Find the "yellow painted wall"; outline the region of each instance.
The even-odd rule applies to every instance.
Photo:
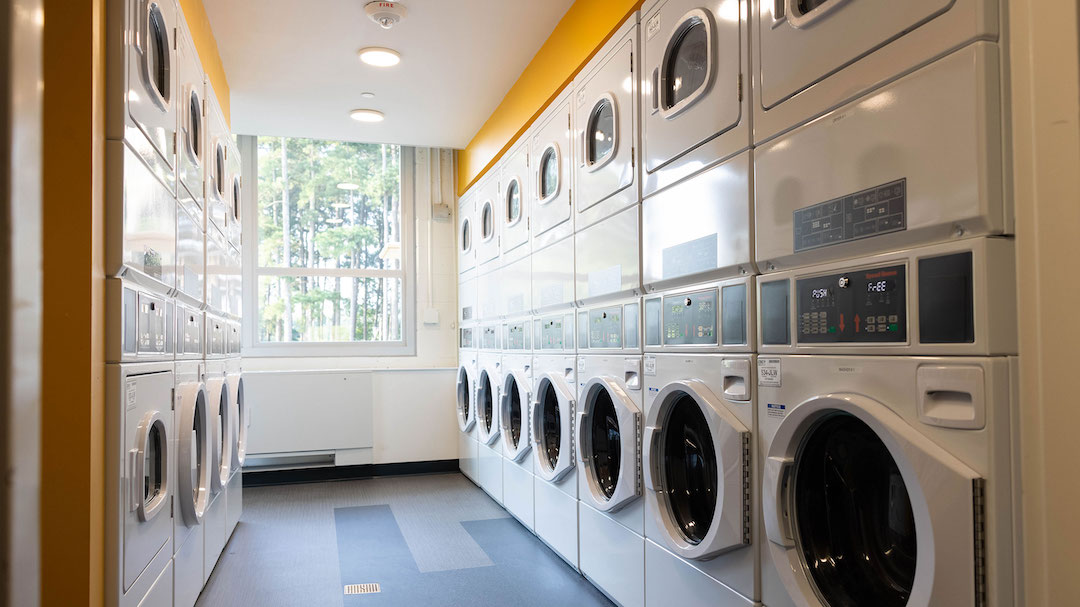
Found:
[[[104,598],[104,384],[103,158],[104,154],[104,34],[105,0],[46,0],[43,42],[43,311],[41,511],[42,606],[102,605]]]
[[[546,107],[577,74],[629,15],[642,4],[642,0],[577,0],[569,9],[502,101],[466,147],[458,153],[457,183],[459,196],[480,178],[509,147],[512,142],[527,129]]]
[[[223,112],[226,122],[231,125],[230,91],[225,71],[220,56],[217,43],[204,8],[203,0],[178,0],[190,30],[204,70],[208,76]]]

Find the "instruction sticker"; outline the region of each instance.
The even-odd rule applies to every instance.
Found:
[[[781,358],[759,358],[758,363],[758,385],[765,387],[781,387],[782,380],[781,371]]]
[[[647,40],[651,40],[660,30],[660,13],[658,12],[654,16],[649,19],[647,23]]]
[[[656,376],[656,356],[644,356],[644,374],[647,376]]]
[[[132,410],[136,408],[137,401],[136,380],[128,380],[126,383],[125,397],[126,407],[127,410]]]
[[[585,358],[579,357],[577,361],[577,370],[579,374],[584,374],[586,370],[585,367],[586,363]]]
[[[787,408],[786,405],[769,403],[767,406],[767,416],[771,418],[776,418],[781,419],[785,417],[787,412]]]

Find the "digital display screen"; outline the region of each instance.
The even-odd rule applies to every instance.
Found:
[[[876,280],[867,282],[867,293],[885,293],[894,290],[896,285],[893,280]]]
[[[831,289],[825,288],[819,288],[811,290],[811,297],[814,299],[823,299],[829,297],[831,293]]]

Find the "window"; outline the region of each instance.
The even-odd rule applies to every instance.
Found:
[[[245,158],[256,155],[257,176],[255,192],[247,196],[253,212],[247,212],[249,231],[257,236],[255,250],[248,257],[253,276],[248,279],[248,312],[254,329],[248,338],[253,353],[284,355],[385,354],[411,354],[413,350],[411,306],[406,296],[411,240],[411,199],[403,194],[403,175],[412,173],[412,149],[391,145],[276,137],[245,138]]]

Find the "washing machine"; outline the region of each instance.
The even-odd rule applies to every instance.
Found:
[[[1013,210],[1003,178],[1005,168],[1002,126],[1001,61],[999,46],[990,42],[975,42],[755,149],[755,218],[757,267],[766,272],[942,241],[1013,233]]]
[[[534,530],[537,536],[573,567],[578,569],[578,488],[575,431],[577,369],[575,351],[575,318],[572,308],[538,318],[534,323],[534,379],[532,417],[530,425],[535,474],[534,491]]]
[[[203,579],[206,583],[221,554],[228,537],[227,499],[226,495],[232,471],[232,448],[233,418],[230,398],[231,392],[227,379],[227,321],[222,317],[207,311],[205,319],[206,337],[205,381],[210,413],[209,417],[211,452],[210,485],[210,497],[204,520],[205,530]]]
[[[174,470],[176,504],[173,517],[174,579],[172,603],[175,607],[193,607],[203,587],[205,527],[203,521],[210,497],[211,451],[209,436],[209,405],[204,381],[204,365],[201,352],[193,353],[187,345],[177,348],[177,360],[175,364],[175,407],[173,411],[173,426],[176,432],[173,438]]]
[[[571,236],[573,232],[573,220],[571,202],[573,152],[571,138],[571,87],[567,87],[549,105],[525,135],[529,140],[529,165],[533,173],[530,197],[530,237],[533,251],[543,249],[555,242]]]
[[[636,11],[611,37],[583,69],[573,84],[574,106],[573,118],[576,149],[574,167],[575,178],[573,199],[576,229],[580,231],[640,201],[640,183],[636,158],[639,153],[640,137],[637,86],[634,75],[640,72],[638,44],[638,15]]]
[[[479,372],[477,362],[479,335],[479,327],[474,324],[464,324],[459,327],[459,337],[458,368],[456,380],[456,403],[455,414],[459,427],[459,467],[462,473],[475,483],[479,483],[478,476],[478,444],[476,426],[476,384]]]
[[[748,0],[650,0],[641,8],[642,66],[640,87],[642,115],[643,196],[648,196],[750,147],[750,96],[748,79],[749,67]]]
[[[476,235],[476,251],[478,272],[483,273],[498,265],[500,258],[500,239],[502,234],[503,224],[502,219],[499,174],[501,166],[497,165],[484,176],[480,180],[477,185],[476,200],[477,209],[476,214],[478,231]]]
[[[175,0],[108,0],[106,15],[106,65],[106,138],[113,141],[125,141],[136,158],[140,159],[157,178],[168,186],[170,194],[175,195],[176,175],[176,153],[174,145],[178,121],[178,109],[182,103],[178,75],[182,70],[178,56],[177,29],[182,19]]]
[[[240,355],[240,321],[229,321],[227,325],[228,334],[225,367],[226,384],[229,390],[229,397],[231,426],[229,436],[231,455],[226,490],[226,538],[231,537],[241,517],[243,509],[242,468],[246,457],[248,429],[250,422],[250,410],[245,398],[244,380]]]
[[[205,97],[205,76],[196,46],[185,20],[181,18],[177,33],[178,95],[177,115],[178,119],[177,198],[187,205],[197,209],[201,228],[203,216],[206,144],[205,136],[206,122],[204,101]]]
[[[641,299],[633,298],[578,311],[577,402],[576,422],[579,508],[579,567],[582,574],[615,602],[625,607],[645,605],[645,577],[644,502],[642,498],[641,440],[643,403]]]
[[[206,109],[205,149],[208,155],[208,163],[204,171],[204,183],[206,218],[206,228],[209,232],[211,225],[223,234],[228,234],[229,198],[228,167],[228,147],[232,139],[226,120],[210,81],[206,79],[205,83]]]
[[[757,505],[753,460],[755,372],[753,317],[754,277],[746,277],[689,286],[648,297],[645,301],[645,320],[643,467],[645,504],[645,571],[646,605],[755,605],[760,596],[759,545],[753,530]]]
[[[998,0],[917,0],[899,3],[880,1],[847,2],[843,0],[777,0],[757,3],[756,9],[753,58],[754,96],[754,140],[758,143],[823,114],[863,93],[977,40],[1000,40],[1004,13]]]
[[[502,375],[501,322],[493,321],[481,325],[481,348],[477,356],[478,374],[476,388],[476,426],[478,445],[477,475],[480,487],[499,503],[503,503],[503,464],[500,444],[499,399]]]
[[[1013,438],[1016,426],[1016,323],[1014,247],[1011,238],[980,238],[916,248],[761,277],[759,287],[758,426],[762,481],[763,558],[762,597],[764,604],[812,606],[831,604],[922,605],[1018,605],[1012,558],[1017,541],[1012,500]],[[851,485],[861,489],[855,493],[842,491]]]
[[[172,506],[175,491],[173,390],[175,386],[173,324],[169,301],[131,282],[111,278],[106,281],[107,319],[105,385],[106,398],[105,417],[105,594],[110,605],[133,606],[143,604],[171,604],[173,596],[173,547],[174,517]]]
[[[498,418],[500,429],[499,441],[504,459],[503,466],[503,506],[529,530],[534,530],[534,460],[531,456],[530,409],[533,384],[533,353],[531,339],[535,324],[530,316],[508,320],[504,325],[502,368]]]
[[[500,244],[500,253],[503,258],[528,256],[530,237],[530,195],[532,182],[529,165],[529,138],[525,136],[515,142],[504,156],[499,168],[499,220],[502,224],[502,232]]]

